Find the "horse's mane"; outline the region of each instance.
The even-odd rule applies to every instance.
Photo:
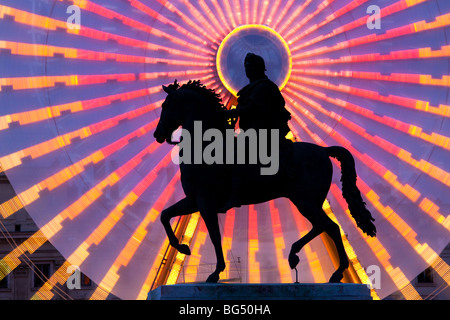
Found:
[[[178,89],[186,89],[194,91],[198,93],[204,97],[207,104],[208,102],[208,106],[217,108],[217,111],[226,110],[226,107],[222,104],[222,100],[219,94],[216,93],[214,89],[210,89],[203,85],[200,80],[190,80],[184,84],[180,87],[176,79],[174,84],[169,85],[169,88],[176,90]]]

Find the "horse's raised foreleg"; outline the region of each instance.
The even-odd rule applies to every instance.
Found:
[[[175,248],[180,252],[187,255],[191,254],[190,250],[188,246],[184,244],[180,244],[171,227],[170,221],[173,217],[185,215],[193,213],[198,211],[196,202],[191,199],[186,197],[168,208],[163,210],[161,214],[160,219],[164,227],[169,240],[170,245]]]
[[[209,235],[215,250],[217,262],[215,271],[207,278],[206,282],[211,283],[216,283],[220,278],[220,273],[224,270],[226,266],[224,258],[221,240],[221,236],[219,227],[218,216],[216,212],[205,211],[201,212],[202,217],[208,230]]]

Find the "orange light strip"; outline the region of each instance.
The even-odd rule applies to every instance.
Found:
[[[330,133],[331,136],[345,146],[359,159],[391,185],[413,202],[417,202],[421,195],[418,191],[413,188],[408,184],[404,185],[397,181],[397,176],[366,154],[362,154],[351,146],[350,142],[343,137],[338,133],[334,131],[327,125],[316,120],[316,118],[304,108],[295,101],[291,99],[291,103],[300,111],[323,130]],[[351,122],[339,116],[339,121],[360,135],[385,150],[385,146],[372,139],[372,136],[365,132],[365,130],[355,125]],[[433,210],[424,212],[428,214],[444,227],[448,230],[450,230],[450,219],[438,214],[436,208],[440,208],[431,202],[431,200],[427,199],[427,203],[433,206]],[[327,112],[323,112],[318,104],[311,103],[310,100],[299,94],[288,90],[286,90],[301,100],[312,106],[323,113],[330,116]],[[442,181],[438,179],[437,180],[445,183],[446,180]],[[355,130],[356,127],[359,130]]]
[[[433,114],[442,115],[440,116],[450,117],[450,106],[441,104],[438,107],[430,106],[430,103],[426,101],[413,99],[399,96],[392,95],[382,96],[377,92],[344,85],[341,84],[337,86],[325,81],[297,76],[292,75],[289,79],[293,82],[298,82],[308,84],[341,92],[345,92],[353,95],[371,99],[377,101],[393,104],[412,109]]]
[[[441,46],[440,49],[433,50],[429,47],[394,51],[388,54],[373,53],[360,55],[344,56],[337,58],[323,58],[312,60],[307,60],[297,61],[292,64],[295,69],[299,67],[304,66],[326,65],[335,64],[352,63],[378,61],[399,60],[420,59],[431,58],[450,57],[450,45],[445,46]]]
[[[0,158],[0,162],[4,170],[8,170],[21,164],[23,158],[30,156],[34,159],[57,150],[70,144],[73,139],[76,138],[84,139],[90,136],[106,130],[115,126],[122,120],[127,119],[132,119],[143,115],[160,107],[163,102],[159,101],[158,102],[150,104],[114,117],[96,123],[56,137],[51,139],[13,153]]]
[[[33,44],[10,41],[0,41],[0,48],[10,50],[12,55],[39,56],[53,57],[57,54],[61,54],[67,59],[76,59],[102,61],[110,60],[114,60],[118,62],[131,63],[139,63],[154,64],[158,63],[181,64],[181,62],[177,62],[177,60],[162,60],[158,58],[154,58],[147,56],[140,56],[115,53],[104,53],[106,52],[88,50],[55,46],[40,44]],[[187,53],[183,53],[179,52],[184,56],[202,60],[213,61],[214,58]],[[174,54],[176,52],[170,52],[164,49],[166,52]],[[183,72],[193,72],[195,71],[187,70]],[[159,74],[163,74],[163,72],[159,72]],[[180,74],[182,71],[178,71]]]
[[[142,136],[155,128],[159,119],[155,119],[154,121],[143,126],[131,133],[124,136],[118,140],[94,152],[82,159],[34,185],[30,187],[26,190],[19,193],[11,199],[0,204],[0,213],[4,219],[5,219],[24,207],[39,199],[39,193],[46,189],[50,191],[65,183],[85,170],[86,166],[97,163],[107,158],[114,153],[120,150],[128,144],[131,139]]]
[[[291,8],[295,0],[289,0],[284,6],[283,4],[283,9],[279,15],[277,15],[277,18],[275,22],[272,27],[273,29],[278,30],[279,30],[278,27],[279,23],[284,19],[287,13]]]
[[[221,23],[220,23],[218,27],[222,28],[221,29],[222,36],[224,36],[232,30],[232,28],[228,23],[226,19],[225,15],[222,9],[217,0],[213,0],[211,1],[219,17]]]
[[[323,47],[293,55],[293,59],[301,59],[307,57],[331,52],[364,44],[382,41],[383,40],[391,39],[402,36],[421,32],[445,27],[450,25],[450,13],[438,16],[437,16],[433,22],[429,22],[421,21],[396,28],[388,30],[383,34],[377,35],[373,34],[341,42],[329,47]],[[295,47],[290,51],[293,52],[299,50],[299,47]]]
[[[296,69],[291,72],[297,74],[314,75],[332,77],[352,78],[373,80],[386,81],[408,83],[425,85],[440,86],[450,86],[450,76],[444,74],[441,79],[433,78],[433,76],[424,74],[391,73],[390,75],[385,75],[378,72],[372,72],[344,71],[335,71],[315,69]]]
[[[80,267],[84,261],[88,258],[89,254],[88,250],[91,246],[99,244],[115,226],[124,215],[123,210],[128,206],[132,206],[147,188],[154,182],[157,177],[157,173],[171,162],[171,155],[169,152],[165,158],[146,175],[116,206],[107,216],[82,243],[66,260],[72,264]],[[47,299],[50,295],[50,290],[62,279],[58,276],[51,276],[47,282],[49,283],[41,287],[31,299]],[[66,278],[62,284],[67,280],[70,275],[66,273]],[[56,271],[56,274],[60,274],[61,272]]]
[[[191,50],[202,52],[208,54],[212,54],[212,51],[206,49],[202,46],[198,46],[160,30],[142,23],[138,21],[125,16],[119,13],[113,11],[105,7],[86,0],[71,0],[72,3],[78,6],[84,10],[92,12],[100,16],[110,19],[116,19],[120,20],[123,24],[131,27],[135,29],[143,31],[149,34],[155,35],[161,38],[169,38],[172,42],[180,45]],[[157,46],[163,50],[164,46]],[[66,0],[59,0],[60,2],[64,2]],[[158,19],[159,15],[155,18]]]
[[[49,30],[53,30],[60,29],[64,30],[68,33],[99,40],[104,41],[111,39],[116,41],[121,44],[129,46],[143,48],[143,49],[172,51],[173,50],[178,53],[182,53],[185,52],[173,49],[169,49],[166,47],[135,39],[89,28],[82,26],[80,28],[68,29],[66,21],[62,21],[42,16],[2,5],[0,5],[0,19],[3,19],[5,14],[10,15],[14,17],[15,22]],[[208,52],[209,55],[212,52]]]
[[[200,34],[209,40],[213,44],[219,45],[218,44],[217,38],[212,37],[209,33],[210,32],[205,31],[198,22],[193,21],[186,15],[168,0],[157,0],[159,3],[172,12],[176,13],[183,21]],[[203,41],[205,46],[208,44],[207,41]],[[186,5],[187,0],[183,0],[183,4],[184,2]],[[215,49],[214,46],[210,46],[214,49]]]
[[[148,233],[147,228],[151,223],[154,223],[159,215],[170,196],[175,192],[175,184],[180,180],[180,172],[178,171],[168,184],[167,187],[155,202],[155,204],[149,211],[129,239],[127,243],[121,251],[103,278],[99,283],[97,288],[90,297],[90,300],[105,300],[120,278],[119,273],[120,268],[126,267],[131,260],[147,234]]]
[[[277,265],[278,263],[278,270],[281,283],[293,283],[292,273],[289,267],[288,263],[286,263],[287,257],[284,256],[284,250],[286,247],[284,239],[283,231],[281,227],[281,223],[278,210],[275,205],[273,200],[269,202],[269,208],[271,220],[272,229],[272,233],[274,237]]]
[[[264,24],[264,19],[267,13],[268,8],[269,4],[269,1],[267,0],[262,0],[262,6],[261,11],[259,15],[259,19],[257,23],[260,24]],[[272,6],[275,6],[273,3]]]
[[[277,12],[280,6],[281,2],[281,0],[276,0],[275,3],[271,4],[271,9],[265,22],[264,20],[263,23],[264,23],[272,27],[272,23],[274,18],[275,13]]]
[[[433,132],[430,134],[426,134],[421,127],[400,121],[387,116],[378,116],[373,111],[348,102],[344,100],[331,98],[323,93],[297,84],[291,81],[291,86],[298,90],[305,92],[313,96],[327,101],[345,109],[353,112],[375,121],[378,122],[414,137],[419,138],[427,142],[443,148],[450,151],[450,138],[440,134]]]
[[[316,10],[315,11],[311,13],[306,15],[299,23],[297,23],[293,26],[289,30],[285,35],[284,37],[287,39],[296,32],[300,29],[309,21],[318,14],[324,9],[334,2],[334,0],[324,0],[323,2],[318,5]]]
[[[232,9],[231,5],[229,1],[230,0],[222,0],[223,5],[224,4],[227,15],[227,16],[230,20],[231,24],[231,26],[233,29],[237,27],[236,19],[235,18],[234,14],[236,11]]]
[[[131,6],[135,7],[136,9],[154,19],[156,19],[165,24],[171,27],[172,29],[186,37],[188,39],[192,39],[196,41],[205,46],[206,46],[207,42],[205,40],[183,28],[180,24],[169,19],[160,13],[155,11],[141,2],[136,0],[127,0]]]
[[[222,245],[223,253],[226,264],[225,275],[228,280],[231,276],[230,272],[231,270],[231,263],[229,258],[228,260],[228,252],[231,252],[234,233],[235,221],[235,209],[232,209],[226,212],[225,223],[223,232],[222,241]]]
[[[259,250],[258,229],[257,216],[257,212],[253,204],[248,207],[248,238],[249,236],[248,244],[248,278],[249,283],[260,283],[261,278],[260,277],[260,268],[259,263],[256,259],[256,254]]]
[[[217,24],[219,23],[211,24],[204,17],[202,13],[203,12],[198,11],[198,9],[187,0],[182,0],[183,4],[184,4],[191,14],[191,15],[197,19],[199,23],[198,24],[202,26],[205,30],[208,30],[208,33],[213,36],[213,38],[216,40],[212,42],[217,42],[217,39],[220,39],[221,35],[217,32],[219,32],[216,28]],[[215,21],[216,20],[214,16],[210,10],[208,10],[210,15],[211,21]],[[207,14],[208,16],[208,12],[204,12]]]
[[[312,1],[313,0],[306,0],[302,5],[298,6],[294,12],[290,13],[288,18],[286,19],[284,19],[284,23],[278,28],[280,35],[281,33],[283,37],[286,38],[285,34],[284,33],[287,28],[293,25],[294,20],[298,18],[298,17],[304,10]]]
[[[336,11],[320,23],[311,27],[307,30],[293,39],[289,41],[289,45],[296,43],[307,35],[344,14],[351,11],[368,0],[359,0],[357,1],[353,1],[342,8]],[[297,51],[302,48],[313,44],[332,37],[336,35],[353,29],[361,26],[366,25],[369,15],[366,15],[345,25],[335,29],[330,33],[326,35],[321,35],[313,39],[295,47]],[[421,3],[428,0],[401,0],[380,10],[380,16],[385,17]]]
[[[110,174],[108,176],[85,193],[74,202],[58,214],[35,233],[0,260],[0,280],[10,272],[16,268],[21,262],[19,258],[28,251],[31,254],[62,229],[62,222],[68,218],[72,220],[98,199],[102,195],[103,189],[114,186],[118,181],[126,175],[136,166],[140,163],[145,155],[150,154],[156,150],[160,145],[156,141],[140,152],[122,166]]]
[[[253,8],[251,12],[252,16],[251,14],[251,22],[256,24],[257,22],[257,16],[258,10],[259,0],[254,0],[252,1],[253,5]]]
[[[158,84],[157,86],[101,97],[87,100],[83,100],[57,105],[40,108],[29,111],[0,116],[0,131],[9,128],[9,124],[13,122],[17,122],[21,125],[29,124],[48,119],[55,118],[61,115],[62,112],[67,111],[74,113],[95,108],[102,107],[110,104],[114,101],[120,100],[124,101],[153,94],[162,91],[161,87]],[[138,78],[141,80],[158,78],[159,77],[177,77],[189,75],[198,75],[212,72],[212,68],[207,70],[191,71],[166,72],[144,73],[139,74]],[[203,76],[201,80],[206,79]]]
[[[233,29],[234,28],[239,25],[243,24],[243,20],[241,7],[240,0],[233,0],[233,7],[235,8],[236,16],[237,16],[236,20],[237,20],[235,25],[233,25]]]
[[[355,0],[336,10],[335,10],[321,22],[317,24],[315,24],[299,35],[289,41],[290,44],[293,44],[297,42],[306,36],[317,30],[323,26],[334,20],[339,17],[351,11],[359,6],[364,3],[368,1],[369,0]],[[366,18],[365,22],[366,20],[367,22],[367,16]]]

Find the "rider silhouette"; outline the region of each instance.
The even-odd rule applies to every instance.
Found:
[[[238,93],[238,104],[236,108],[227,111],[227,116],[234,118],[239,117],[239,127],[244,131],[251,128],[256,130],[263,129],[269,130],[274,129],[279,129],[279,144],[280,150],[286,154],[290,153],[285,151],[290,150],[291,141],[284,138],[290,130],[287,124],[291,117],[290,113],[285,108],[285,101],[277,85],[268,78],[265,73],[266,69],[264,60],[262,57],[252,53],[247,53],[244,63],[246,75],[250,83],[243,88]],[[244,179],[244,175],[248,178],[256,178],[256,170],[259,165],[235,165],[232,184],[232,193],[226,207],[239,207],[241,204],[240,196]],[[284,161],[279,161],[283,167]]]

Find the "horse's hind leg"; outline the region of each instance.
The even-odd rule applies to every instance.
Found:
[[[301,250],[303,246],[324,231],[329,235],[335,244],[339,258],[339,267],[333,274],[328,282],[339,282],[343,277],[343,272],[347,269],[349,264],[340,233],[339,226],[330,219],[322,209],[321,205],[314,205],[310,203],[304,203],[298,204],[294,202],[300,211],[312,224],[312,228],[310,232],[292,245],[288,260],[291,268],[295,268],[299,261],[298,257],[296,254]]]
[[[299,258],[298,258],[297,254],[303,247],[317,236],[325,230],[320,222],[319,224],[318,218],[310,204],[303,204],[296,201],[291,200],[302,214],[304,216],[310,221],[312,225],[312,229],[304,236],[294,243],[292,244],[288,259],[291,270],[295,268],[299,262]]]
[[[160,219],[164,227],[169,240],[170,245],[175,248],[180,252],[187,255],[191,254],[190,250],[188,246],[184,244],[180,244],[177,238],[174,233],[170,224],[170,220],[175,217],[190,214],[198,211],[196,202],[191,199],[186,197],[168,208],[164,209],[161,214]]]

